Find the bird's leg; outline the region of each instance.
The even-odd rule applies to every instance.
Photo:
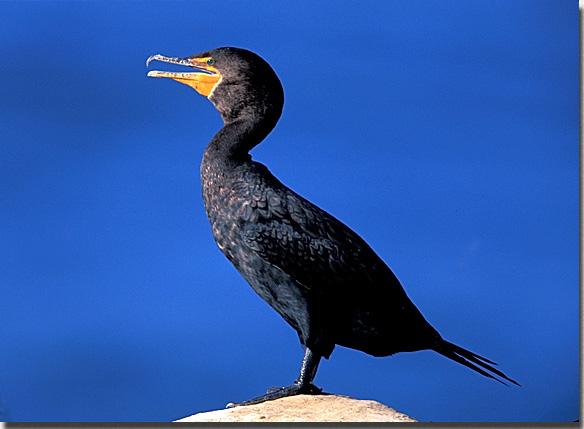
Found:
[[[229,403],[226,408],[244,405],[250,405],[294,395],[303,394],[318,394],[323,390],[315,386],[312,382],[315,376],[321,356],[316,354],[308,347],[306,347],[302,364],[299,375],[292,385],[279,388],[270,388],[266,394],[251,399],[237,404]]]
[[[316,388],[312,382],[316,374],[321,357],[320,355],[316,355],[309,347],[306,347],[299,376],[295,381],[294,384],[298,384],[304,386],[310,386],[317,391],[313,393],[320,393],[321,389]]]

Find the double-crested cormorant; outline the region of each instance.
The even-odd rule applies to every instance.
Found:
[[[312,383],[321,357],[328,358],[337,344],[362,351],[374,356],[386,356],[401,352],[431,349],[485,376],[504,383],[492,374],[512,383],[518,384],[494,367],[495,363],[447,341],[429,324],[410,300],[393,272],[362,238],[334,217],[300,196],[281,183],[265,166],[252,160],[248,152],[265,138],[275,126],[281,114],[284,98],[281,83],[272,68],[258,55],[243,49],[224,47],[182,58],[153,55],[149,59],[188,66],[195,70],[185,73],[150,71],[147,76],[170,78],[192,87],[211,101],[221,115],[225,125],[206,146],[201,166],[201,178],[203,199],[217,245],[259,296],[275,309],[297,332],[305,352],[299,376],[291,386],[270,389],[266,394],[240,404],[245,405],[302,393],[317,393],[322,391]]]

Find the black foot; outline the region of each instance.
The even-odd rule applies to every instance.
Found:
[[[266,394],[262,395],[240,403],[231,403],[227,404],[226,408],[230,408],[238,406],[243,406],[256,404],[285,397],[303,394],[319,394],[323,390],[310,383],[306,385],[296,384],[297,383],[280,388],[276,387],[269,388]]]

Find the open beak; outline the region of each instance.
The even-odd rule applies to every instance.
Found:
[[[194,88],[198,92],[207,98],[221,79],[219,71],[213,66],[214,62],[212,58],[208,57],[204,58],[196,58],[188,57],[184,58],[168,57],[158,54],[148,57],[147,67],[151,60],[155,60],[187,66],[195,70],[192,72],[180,72],[150,71],[148,74],[149,77],[163,77],[170,78]]]

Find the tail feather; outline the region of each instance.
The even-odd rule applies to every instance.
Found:
[[[493,367],[496,363],[447,341],[441,339],[435,346],[434,350],[442,355],[459,363],[475,371],[484,376],[495,380],[507,386],[507,383],[492,375],[493,374],[501,378],[518,386],[521,385],[507,376],[499,370]]]

